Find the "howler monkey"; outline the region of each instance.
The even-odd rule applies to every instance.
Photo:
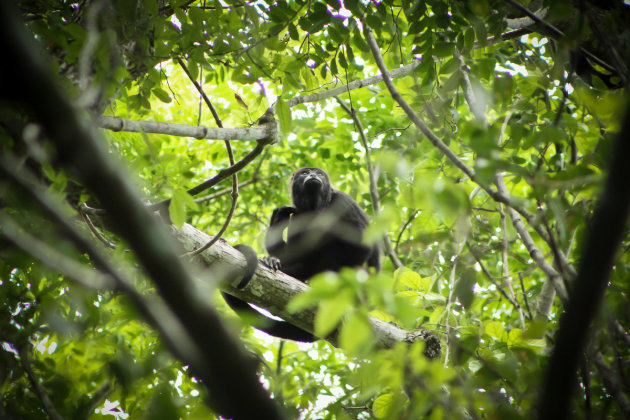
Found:
[[[280,270],[293,277],[306,283],[313,275],[326,271],[338,271],[343,267],[358,267],[366,264],[380,271],[380,251],[378,245],[367,246],[362,243],[363,233],[369,222],[367,215],[351,197],[343,192],[333,189],[328,175],[324,170],[317,168],[300,168],[291,177],[291,190],[293,206],[282,206],[273,211],[269,227],[265,237],[265,245],[270,256],[263,258],[263,262],[271,268]],[[317,340],[312,334],[284,321],[266,319],[255,327],[276,337],[308,342]],[[264,316],[253,309],[249,304],[229,295],[224,295],[226,301],[233,309],[255,315],[259,318]],[[283,239],[284,230],[287,230],[287,241]],[[240,282],[244,286],[251,276]]]

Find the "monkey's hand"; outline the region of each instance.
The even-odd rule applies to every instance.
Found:
[[[287,206],[284,206],[277,208],[273,211],[270,223],[270,226],[274,226],[280,224],[286,224],[290,218],[291,215],[297,212],[297,210],[295,207]]]
[[[265,265],[275,271],[281,269],[282,267],[281,262],[278,258],[271,256],[265,256],[260,259]]]

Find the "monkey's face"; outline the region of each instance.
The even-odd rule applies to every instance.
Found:
[[[298,187],[296,188],[303,190],[315,191],[320,189],[326,185],[330,185],[330,180],[326,172],[319,168],[301,168],[294,173],[292,177],[292,188]]]
[[[291,180],[291,188],[294,205],[300,210],[311,210],[327,206],[331,201],[332,188],[328,174],[324,170],[317,168],[301,168],[294,173]]]

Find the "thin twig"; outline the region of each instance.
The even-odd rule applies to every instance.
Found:
[[[105,383],[94,392],[88,404],[87,403],[80,418],[89,418],[93,414],[96,407],[100,405],[103,399],[107,397],[114,389],[111,384],[111,383],[108,379]]]
[[[523,295],[523,299],[525,304],[525,308],[529,316],[529,319],[533,319],[533,318],[532,314],[527,295],[527,292],[524,285],[522,272],[518,274],[518,275],[521,288],[521,291]]]
[[[503,233],[502,238],[502,260],[503,278],[511,295],[514,300],[518,301],[512,283],[512,279],[509,273],[508,258],[509,243],[508,242],[508,236],[505,211],[503,203],[499,203],[500,224]],[[497,145],[501,146],[509,122],[515,111],[510,110],[505,117],[497,140]],[[518,311],[522,328],[525,328],[524,314],[522,307],[519,306]]]
[[[90,230],[98,240],[99,240],[107,247],[111,249],[115,249],[117,245],[108,240],[101,233],[95,226],[87,213],[88,212],[83,211],[84,207],[80,205],[79,209],[79,213],[84,222],[86,223]],[[90,208],[86,205],[85,207]]]
[[[410,216],[402,227],[397,237],[396,242],[396,246],[395,248],[397,255],[399,251],[398,251],[402,236],[404,232],[411,224],[420,212],[420,210],[414,210],[411,214]]]
[[[458,246],[457,251],[453,259],[450,276],[449,277],[449,294],[445,310],[444,312],[446,317],[445,322],[446,346],[444,360],[444,367],[448,367],[450,349],[452,340],[450,322],[450,311],[454,300],[455,284],[455,278],[456,270],[460,255],[463,250],[466,243],[466,239],[462,239]]]
[[[187,66],[180,57],[176,59],[176,60],[189,79],[193,84],[197,90],[208,107],[214,118],[216,123],[219,128],[223,128],[223,126],[219,116],[215,108],[203,90],[201,86],[192,76]]]

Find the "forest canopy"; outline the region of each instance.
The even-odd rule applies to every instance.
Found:
[[[413,419],[630,418],[630,239],[627,222],[630,206],[630,116],[628,85],[630,78],[630,6],[627,1],[368,0],[221,0],[19,0],[0,3],[0,41],[3,51],[0,96],[0,418],[15,419],[178,419]],[[348,194],[371,218],[362,243],[382,249],[381,270],[352,267],[318,274],[305,283],[260,263],[248,286],[237,287],[247,262],[234,245],[246,244],[265,257],[265,233],[275,208],[291,205],[290,176],[301,167],[323,168],[335,189]],[[230,310],[220,292],[232,295],[319,338],[312,344],[274,338],[258,330],[254,318]]]

